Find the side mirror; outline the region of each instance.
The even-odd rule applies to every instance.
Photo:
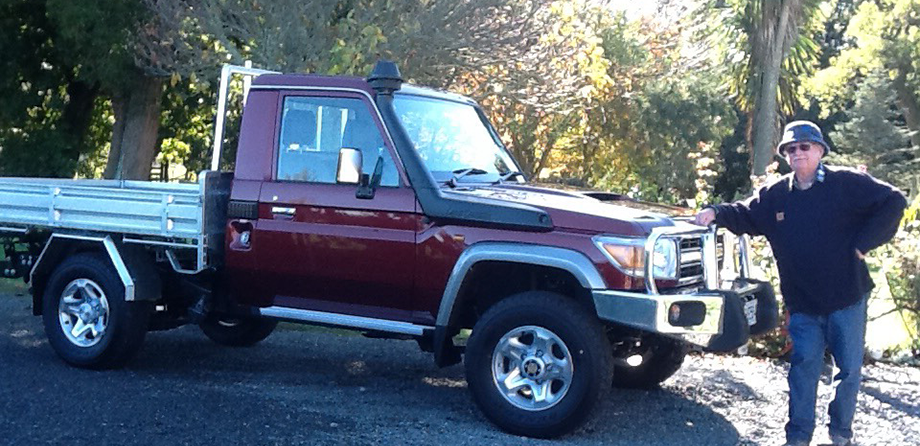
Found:
[[[362,174],[363,156],[360,150],[352,148],[340,148],[337,166],[336,182],[340,184],[359,184]]]
[[[375,166],[373,174],[369,176],[368,174],[362,174],[358,189],[356,193],[356,198],[361,199],[370,199],[374,198],[376,189],[379,185],[381,181],[384,161],[382,150],[378,150],[379,154]]]

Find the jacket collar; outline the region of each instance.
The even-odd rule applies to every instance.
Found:
[[[826,169],[823,162],[819,162],[818,166],[816,170],[815,183],[822,183],[825,181],[826,173]],[[794,172],[790,174],[788,182],[788,187],[789,191],[800,188],[798,186],[798,182],[795,176]]]

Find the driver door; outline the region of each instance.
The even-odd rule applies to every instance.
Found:
[[[263,183],[259,200],[259,219],[252,237],[253,250],[259,261],[264,283],[272,289],[274,305],[407,321],[411,319],[416,268],[415,255],[416,234],[419,223],[415,196],[395,165],[392,148],[386,140],[376,113],[368,100],[359,94],[322,94],[292,92],[279,96],[281,114],[272,180]],[[378,157],[383,157],[384,173],[373,199],[356,199],[357,185],[336,183],[338,154],[342,147],[358,148],[363,154],[362,172],[371,173]]]

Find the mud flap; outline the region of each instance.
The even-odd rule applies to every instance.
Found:
[[[452,339],[453,335],[449,334],[448,327],[438,325],[435,328],[433,346],[436,365],[441,368],[460,363],[462,361],[461,350],[455,346]]]

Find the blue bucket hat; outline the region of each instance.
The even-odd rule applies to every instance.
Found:
[[[829,147],[824,140],[820,128],[815,124],[809,121],[803,120],[789,122],[785,127],[782,139],[777,148],[779,154],[785,157],[785,152],[784,147],[788,144],[796,142],[810,142],[820,144],[824,149],[825,157],[829,151]]]

